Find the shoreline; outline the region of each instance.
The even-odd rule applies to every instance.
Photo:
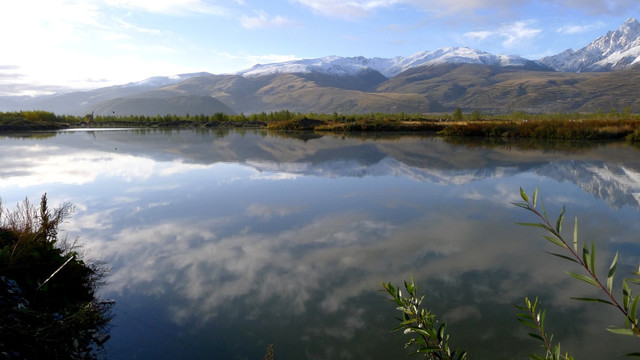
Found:
[[[264,129],[272,131],[311,131],[321,134],[342,134],[367,132],[428,133],[439,136],[450,137],[519,138],[576,140],[627,140],[633,142],[640,142],[640,115],[629,114],[613,117],[603,117],[599,114],[525,114],[519,113],[474,119],[454,118],[446,114],[438,116],[427,116],[419,114],[358,114],[350,115],[328,114],[303,114],[286,111],[245,115],[230,115],[222,114],[190,116],[160,116],[96,117],[58,116],[52,113],[41,111],[25,111],[10,113],[0,113],[0,133],[93,129],[172,128],[231,129]]]

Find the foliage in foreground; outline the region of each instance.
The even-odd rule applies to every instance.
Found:
[[[98,351],[108,339],[107,328],[113,303],[99,300],[96,293],[107,270],[96,262],[88,263],[79,258],[75,245],[58,236],[59,226],[72,211],[71,205],[65,204],[53,210],[48,209],[46,193],[42,197],[39,209],[26,200],[14,211],[9,211],[0,204],[0,353],[8,359],[96,359]]]
[[[633,272],[634,278],[622,280],[621,298],[614,296],[614,279],[617,267],[618,252],[614,257],[606,273],[606,281],[599,277],[596,272],[595,245],[585,243],[580,246],[578,238],[578,219],[575,219],[572,242],[563,237],[562,232],[565,216],[565,206],[554,223],[549,220],[543,201],[538,211],[538,190],[536,189],[530,198],[521,188],[520,194],[523,201],[513,204],[532,213],[538,222],[517,223],[520,225],[541,228],[547,233],[542,237],[555,246],[562,248],[561,252],[549,252],[554,256],[573,263],[580,269],[582,273],[567,271],[568,276],[599,289],[601,297],[581,297],[572,299],[602,304],[615,308],[624,320],[624,327],[610,327],[606,329],[614,334],[634,336],[640,338],[640,324],[637,317],[637,311],[640,295],[633,295],[630,283],[640,284],[640,270]],[[449,335],[445,335],[445,325],[436,328],[435,315],[420,306],[424,295],[418,295],[412,278],[410,282],[405,282],[405,287],[408,292],[408,297],[403,297],[401,290],[390,283],[383,283],[383,288],[391,297],[403,315],[395,331],[404,329],[404,333],[413,335],[407,346],[417,345],[417,353],[425,353],[425,359],[463,359],[467,356],[465,351],[451,351],[449,347]],[[533,302],[525,297],[525,306],[515,306],[519,311],[516,315],[518,321],[524,325],[534,329],[529,335],[542,343],[544,355],[529,354],[529,358],[533,360],[574,360],[570,353],[562,353],[560,343],[554,344],[552,335],[545,331],[545,319],[546,311],[539,308],[538,297]],[[640,352],[634,352],[626,355],[640,357]]]
[[[595,302],[613,306],[625,317],[625,328],[609,328],[608,330],[614,333],[640,337],[640,329],[638,320],[636,316],[638,303],[640,299],[640,295],[633,295],[629,282],[640,284],[640,272],[634,272],[635,278],[622,280],[622,302],[618,301],[613,293],[613,282],[617,267],[618,253],[614,257],[608,270],[606,282],[600,279],[596,273],[595,264],[595,256],[596,250],[593,242],[589,245],[584,242],[581,253],[579,249],[578,232],[578,221],[576,216],[573,232],[573,240],[571,244],[562,237],[561,232],[564,221],[565,213],[564,206],[554,225],[549,221],[543,202],[541,213],[536,209],[537,201],[537,188],[534,192],[531,201],[525,192],[521,189],[520,193],[524,202],[513,204],[533,213],[540,222],[532,223],[518,223],[524,226],[538,227],[544,229],[548,235],[542,236],[549,242],[563,249],[563,253],[549,253],[553,255],[576,264],[582,269],[583,274],[572,272],[566,272],[572,277],[597,288],[601,291],[602,297],[598,298],[573,298],[580,301]]]
[[[414,347],[417,349],[412,354],[424,354],[425,359],[434,360],[446,359],[449,360],[465,360],[468,354],[464,351],[452,350],[449,344],[449,336],[446,332],[446,322],[439,325],[435,315],[420,305],[425,295],[418,295],[417,287],[414,283],[413,278],[409,281],[404,283],[408,296],[403,296],[401,289],[396,287],[391,283],[383,283],[384,290],[392,297],[392,301],[397,305],[397,310],[401,311],[402,315],[399,326],[392,331],[398,331],[402,330],[404,334],[412,334],[411,339],[405,344],[405,348]]]

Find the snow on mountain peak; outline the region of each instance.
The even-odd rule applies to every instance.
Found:
[[[236,74],[249,77],[283,73],[303,73],[318,72],[338,76],[355,75],[367,70],[375,70],[389,78],[409,69],[419,66],[449,63],[461,63],[500,66],[524,67],[535,64],[548,67],[560,71],[576,72],[589,71],[604,71],[621,69],[640,63],[640,22],[633,18],[629,18],[616,31],[611,31],[595,40],[590,44],[577,51],[569,49],[556,55],[543,58],[535,62],[518,56],[508,55],[498,55],[466,47],[446,47],[431,51],[421,51],[407,57],[381,58],[349,57],[329,56],[320,58],[296,60],[281,63],[259,64]]]
[[[633,18],[629,18],[617,30],[607,32],[607,34],[598,38],[588,45],[576,51],[569,49],[559,54],[541,59],[541,63],[559,71],[575,72],[590,71],[602,71],[620,69],[639,62],[640,50],[640,22]]]
[[[448,47],[430,51],[421,51],[408,57],[381,58],[347,57],[330,56],[321,58],[296,60],[281,63],[259,64],[236,74],[249,77],[268,75],[280,73],[300,73],[319,72],[334,75],[355,75],[366,70],[375,70],[387,77],[392,77],[413,67],[424,65],[432,65],[446,63],[465,63],[504,66],[521,66],[531,61],[517,56],[497,55],[465,47]]]

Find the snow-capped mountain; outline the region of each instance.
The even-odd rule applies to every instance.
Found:
[[[534,63],[529,60],[518,56],[508,55],[495,55],[486,52],[465,47],[448,47],[432,51],[422,51],[408,57],[381,58],[347,57],[330,56],[321,58],[296,60],[281,63],[263,64],[256,65],[251,68],[239,72],[236,74],[248,77],[259,76],[281,73],[302,73],[317,72],[339,76],[348,75],[356,75],[363,71],[374,70],[389,78],[411,68],[423,65],[432,65],[446,63],[464,63],[503,66],[523,66]]]
[[[560,54],[540,59],[540,63],[550,67],[558,71],[573,72],[598,71],[603,71],[623,69],[636,64],[640,63],[640,24],[635,18],[630,18],[618,29],[614,31],[610,31],[604,36],[597,39],[587,46],[575,51],[571,49],[566,50]]]
[[[486,52],[465,47],[449,47],[431,51],[423,51],[406,58],[400,57],[393,58],[389,67],[383,71],[379,71],[386,76],[391,77],[396,75],[411,68],[423,65],[433,65],[447,63],[459,63],[502,66],[524,66],[533,63],[529,60],[515,55],[497,55]]]
[[[464,64],[473,64],[529,68],[537,66],[567,72],[606,71],[624,69],[636,64],[640,64],[640,22],[631,17],[615,31],[610,31],[587,46],[576,51],[569,49],[561,53],[535,61],[513,55],[498,55],[466,47],[447,47],[431,51],[421,51],[408,57],[378,58],[326,56],[321,58],[296,60],[280,63],[258,64],[248,69],[240,71],[236,74],[247,77],[251,77],[283,73],[305,73],[316,72],[339,76],[349,75],[354,76],[366,70],[376,70],[386,77],[391,78],[406,70],[423,65],[433,65],[447,63]]]

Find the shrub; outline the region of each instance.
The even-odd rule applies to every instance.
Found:
[[[10,359],[42,358],[53,359],[96,359],[98,351],[108,339],[107,326],[110,320],[110,312],[113,302],[103,301],[97,297],[96,293],[107,270],[98,262],[84,262],[77,252],[77,246],[58,236],[59,225],[74,211],[69,203],[51,211],[48,207],[46,193],[42,197],[39,209],[26,200],[13,211],[9,211],[0,205],[0,352]]]

